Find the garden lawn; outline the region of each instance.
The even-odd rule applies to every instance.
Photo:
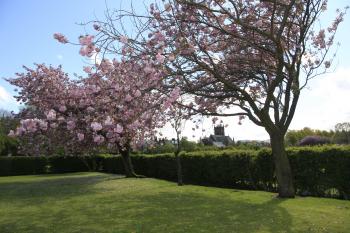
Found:
[[[55,232],[59,233],[72,232],[157,232],[161,233],[184,232],[237,232],[241,233],[264,232],[350,232],[350,201],[321,198],[300,198],[284,200],[275,198],[275,194],[257,191],[246,191],[196,186],[190,185],[179,187],[174,183],[153,179],[136,179],[124,178],[114,175],[98,173],[77,173],[73,174],[26,176],[0,177],[0,233],[31,232],[36,233]]]

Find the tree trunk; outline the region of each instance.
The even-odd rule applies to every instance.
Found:
[[[177,180],[178,186],[182,186],[183,185],[182,168],[181,161],[181,157],[179,156],[181,149],[180,135],[178,131],[177,132],[177,147],[175,153],[177,168]]]
[[[130,154],[130,152],[128,148],[127,149],[120,151],[122,158],[123,163],[126,177],[138,177],[134,170],[131,159]]]
[[[181,151],[177,150],[175,153],[177,168],[177,182],[178,186],[182,186],[183,184],[182,169],[181,161],[181,157],[179,156],[179,152]]]
[[[284,198],[294,198],[295,196],[295,191],[293,183],[293,178],[290,163],[285,150],[284,139],[284,134],[275,133],[270,135],[272,151],[274,160],[276,177],[277,178],[278,188],[279,197]]]

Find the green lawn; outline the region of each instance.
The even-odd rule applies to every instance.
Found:
[[[325,232],[329,233],[342,232],[350,232],[350,202],[332,199],[318,198],[299,198],[288,200],[277,199],[273,193],[203,187],[190,185],[178,187],[174,183],[153,179],[126,179],[113,175],[97,173],[79,173],[75,174],[28,176],[0,177],[0,233],[31,232],[35,233],[56,232],[60,233],[71,232],[158,232],[162,233],[181,232],[248,232]]]

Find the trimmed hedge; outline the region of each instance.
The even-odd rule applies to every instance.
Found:
[[[259,190],[277,191],[277,184],[274,172],[273,160],[271,150],[267,149],[257,150],[238,150],[204,151],[181,153],[181,158],[184,182],[191,184]],[[299,147],[287,149],[293,171],[296,190],[298,195],[312,196],[333,197],[345,199],[350,199],[350,147],[330,146],[323,146],[319,147]],[[14,175],[94,171],[123,174],[124,170],[122,161],[120,156],[101,155],[81,157],[68,156],[36,157],[0,157],[0,175]],[[133,155],[132,160],[136,172],[144,176],[176,181],[176,162],[172,153],[155,155]]]
[[[58,173],[79,172],[95,171],[99,171],[102,169],[101,165],[104,158],[103,156],[50,156],[48,158],[50,166],[50,172],[53,173]]]
[[[267,149],[256,151],[233,150],[225,151],[211,151],[182,153],[181,158],[184,182],[187,183],[221,187],[225,187],[271,191],[277,191],[277,186],[271,150]],[[297,194],[305,196],[333,197],[345,199],[350,199],[350,147],[326,146],[321,147],[306,147],[288,148],[287,153],[290,160],[294,176],[294,182]],[[164,154],[162,155],[136,155],[132,157],[134,167],[136,172],[145,176],[174,181],[176,181],[176,166],[175,157],[171,154]],[[120,156],[113,156],[103,160],[103,171],[110,173],[124,173],[122,162]]]
[[[48,162],[47,158],[42,156],[34,157],[29,157],[18,156],[14,157],[0,157],[0,176],[19,175],[43,174],[47,173],[48,171]]]

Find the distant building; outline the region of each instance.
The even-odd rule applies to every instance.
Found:
[[[204,145],[212,145],[218,147],[225,147],[234,144],[234,140],[232,137],[232,140],[229,136],[225,136],[225,129],[223,125],[219,125],[214,127],[214,135],[210,135],[209,137],[206,137],[201,140]]]

